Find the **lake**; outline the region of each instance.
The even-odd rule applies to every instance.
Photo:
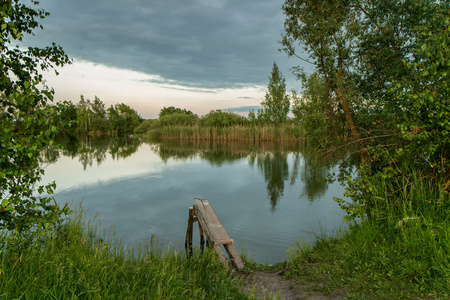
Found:
[[[56,181],[57,188],[54,196],[58,203],[82,202],[83,208],[87,209],[90,216],[98,214],[97,219],[103,228],[113,228],[125,245],[147,243],[154,235],[163,247],[183,248],[185,239],[189,209],[194,204],[194,198],[208,199],[237,248],[258,263],[272,264],[284,261],[288,258],[287,250],[296,242],[313,242],[321,232],[332,233],[343,221],[343,213],[332,197],[342,197],[345,190],[338,182],[329,183],[325,180],[329,173],[337,170],[337,166],[314,166],[303,148],[299,144],[273,143],[246,143],[194,142],[169,140],[157,142],[134,137],[84,137],[67,136],[60,142],[65,146],[65,150],[53,150],[43,153],[45,171],[44,182]],[[198,246],[198,228],[194,225],[194,243]]]

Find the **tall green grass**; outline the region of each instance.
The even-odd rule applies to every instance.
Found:
[[[191,259],[174,249],[161,250],[153,240],[136,248],[126,249],[114,238],[114,234],[107,234],[96,226],[89,222],[80,214],[55,230],[26,236],[2,232],[1,236],[0,279],[0,299],[7,299],[248,299],[247,295],[242,294],[239,289],[239,279],[228,276],[228,272],[218,260],[213,252],[208,251],[202,256],[196,254]]]
[[[321,236],[314,246],[300,243],[292,250],[289,265],[289,276],[309,283],[311,288],[330,293],[337,289],[345,289],[349,299],[398,299],[402,298],[419,299],[427,298],[448,299],[450,295],[450,213],[450,199],[448,193],[437,187],[443,186],[429,178],[422,178],[421,171],[406,169],[393,181],[375,177],[370,181],[372,216],[351,224],[349,228],[339,232],[334,236]]]
[[[234,141],[282,141],[299,140],[303,137],[300,127],[294,124],[284,124],[279,126],[272,125],[256,126],[249,125],[245,126],[240,125],[227,127],[212,127],[195,125],[191,126],[163,126],[158,128],[154,128],[148,131],[145,135],[155,138],[168,139],[184,139],[193,141],[198,140],[211,140]]]

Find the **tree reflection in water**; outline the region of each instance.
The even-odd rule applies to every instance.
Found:
[[[256,154],[255,159],[249,159],[249,164],[255,161],[259,171],[262,173],[267,184],[268,199],[270,199],[271,207],[272,211],[274,211],[278,202],[284,194],[285,183],[289,178],[289,165],[287,160],[288,154],[287,152],[276,151],[271,153],[271,152]]]
[[[78,159],[83,166],[83,169],[86,170],[88,166],[92,166],[94,162],[99,165],[110,155],[114,161],[121,158],[125,158],[135,153],[142,142],[138,137],[130,136],[91,136],[87,135],[81,136],[69,135],[65,135],[59,138],[58,142],[62,147],[62,149],[54,148],[49,148],[41,153],[41,163],[48,164],[55,162],[61,155],[73,158],[78,157]]]
[[[242,142],[204,141],[170,140],[154,141],[132,136],[75,136],[65,135],[58,142],[64,147],[60,149],[49,148],[41,153],[41,163],[53,163],[62,155],[78,159],[83,166],[84,171],[95,163],[99,166],[109,155],[114,160],[127,157],[136,152],[142,142],[149,144],[152,150],[166,163],[168,159],[187,160],[199,157],[213,166],[218,167],[246,158],[250,167],[256,167],[266,182],[267,196],[270,202],[272,212],[276,209],[278,203],[283,197],[286,184],[294,185],[299,179],[303,184],[303,192],[299,195],[299,199],[307,199],[312,202],[325,194],[328,188],[327,177],[333,167],[318,163],[312,158],[313,152],[297,143],[278,143],[246,141]]]
[[[284,195],[285,183],[288,182],[293,186],[298,179],[304,184],[303,191],[299,198],[306,198],[311,202],[325,194],[328,188],[327,176],[330,172],[331,166],[324,166],[314,162],[311,151],[307,151],[304,147],[300,147],[298,143],[273,143],[267,142],[261,143],[249,141],[239,142],[208,141],[164,140],[155,142],[150,140],[145,141],[150,144],[154,152],[160,156],[165,163],[168,159],[186,160],[194,158],[198,156],[207,161],[214,166],[220,166],[243,158],[248,157],[248,162],[251,167],[256,166],[266,182],[267,186],[268,199],[270,200],[272,212],[276,209],[277,204]],[[290,155],[293,157],[292,172],[290,172],[288,159]],[[305,158],[309,154],[311,158]]]

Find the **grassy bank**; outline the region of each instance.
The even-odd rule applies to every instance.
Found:
[[[255,126],[250,125],[246,126],[239,125],[226,127],[214,127],[194,125],[192,126],[165,126],[154,128],[146,132],[144,135],[154,138],[169,139],[202,140],[242,141],[279,141],[300,140],[303,135],[299,126],[294,124],[284,124],[277,126],[273,125]]]
[[[340,232],[334,237],[323,236],[313,245],[298,243],[296,248],[291,251],[291,259],[287,266],[287,277],[308,285],[311,290],[323,292],[327,294],[337,290],[345,290],[348,299],[448,299],[450,293],[450,217],[448,213],[450,206],[449,194],[436,188],[438,185],[429,178],[422,178],[419,172],[410,171],[402,173],[397,182],[403,188],[396,191],[396,199],[392,199],[392,187],[383,179],[372,179],[370,188],[373,192],[371,196],[374,200],[373,215],[369,218],[353,222],[348,230]]]
[[[198,255],[189,260],[175,249],[160,250],[154,241],[137,249],[125,249],[115,240],[113,235],[108,235],[85,220],[80,214],[54,232],[43,232],[33,238],[1,235],[0,282],[0,299],[160,299],[248,299],[247,295],[242,294],[239,290],[240,280],[231,277],[218,260],[214,253],[207,252],[202,258]]]

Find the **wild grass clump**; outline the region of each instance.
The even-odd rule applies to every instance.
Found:
[[[395,182],[383,179],[372,178],[370,187],[372,200],[371,216],[352,222],[349,229],[338,233],[335,237],[321,236],[314,246],[299,243],[292,253],[289,265],[289,276],[311,283],[311,288],[330,293],[337,289],[346,289],[350,299],[390,299],[408,298],[415,299],[430,298],[447,299],[450,295],[450,218],[448,212],[450,208],[450,199],[448,193],[437,187],[441,185],[421,177],[421,173],[411,170],[400,175]]]
[[[227,271],[212,252],[208,251],[202,256],[196,253],[191,260],[174,249],[161,250],[154,241],[133,249],[126,249],[114,238],[114,234],[108,234],[86,221],[81,213],[54,230],[33,234],[33,239],[27,236],[3,232],[1,236],[0,279],[0,299],[7,299],[129,299],[249,299],[239,291],[239,280],[228,276]]]

